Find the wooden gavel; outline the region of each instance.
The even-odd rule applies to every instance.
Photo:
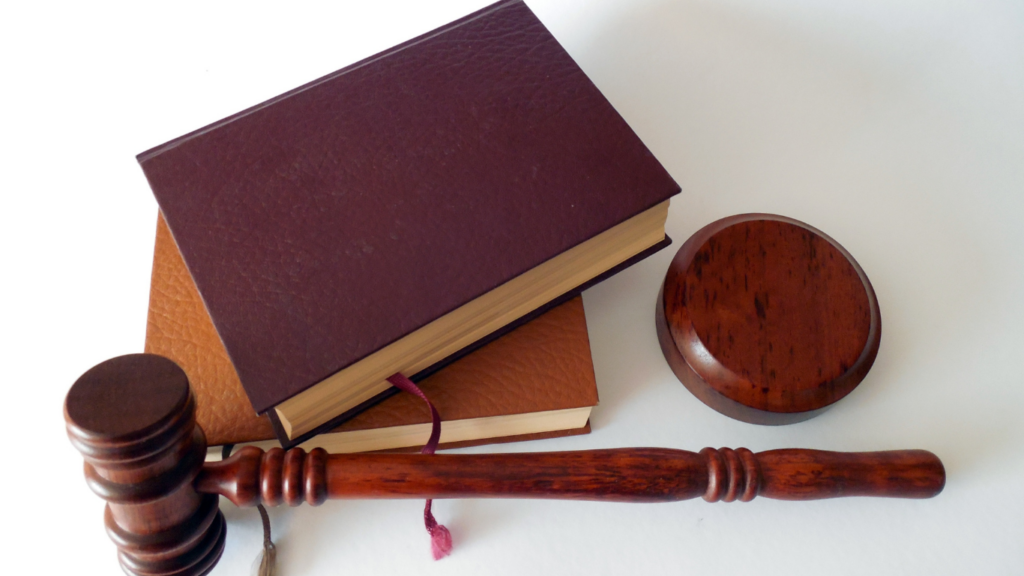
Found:
[[[853,453],[792,449],[761,452],[706,448],[699,453],[671,449],[641,448],[564,452],[475,455],[368,454],[331,455],[322,450],[243,448],[223,462],[205,463],[206,437],[195,421],[195,404],[186,375],[174,362],[156,355],[138,354],[113,358],[90,369],[73,386],[66,397],[65,414],[70,441],[84,455],[86,480],[91,489],[108,503],[105,513],[106,529],[118,548],[120,564],[128,574],[152,576],[198,576],[210,572],[224,549],[226,524],[218,505],[220,494],[240,506],[318,504],[330,498],[450,498],[473,497],[545,498],[642,502],[676,501],[701,496],[708,501],[749,501],[758,495],[785,500],[807,500],[847,496],[926,498],[939,494],[945,484],[944,466],[934,454],[923,450]]]

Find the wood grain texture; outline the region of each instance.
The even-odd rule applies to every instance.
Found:
[[[785,500],[808,500],[826,498],[856,496],[874,496],[912,498],[926,498],[938,494],[944,486],[945,475],[943,466],[935,454],[922,450],[911,450],[859,453],[845,453],[800,449],[784,449],[764,452],[757,454],[763,480],[760,493],[766,497]]]
[[[118,548],[121,567],[129,574],[150,576],[201,575],[210,571],[223,551],[226,529],[216,496],[198,494],[192,486],[205,458],[206,438],[195,422],[195,403],[184,372],[168,359],[152,355],[136,354],[111,359],[86,372],[72,387],[65,402],[65,416],[69,438],[85,459],[84,474],[91,489],[108,503],[104,514],[107,532]]]
[[[657,305],[656,324],[662,349],[672,369],[691,392],[714,409],[740,420],[762,424],[786,424],[811,418],[851,392],[863,380],[877,355],[881,334],[881,318],[877,300],[867,276],[848,252],[824,233],[790,218],[763,214],[746,214],[719,220],[698,231],[680,249],[670,266]]]
[[[330,498],[541,498],[635,502],[661,502],[701,497],[710,502],[748,501],[759,495],[771,498],[798,500],[852,496],[926,498],[938,494],[945,485],[945,470],[936,455],[921,450],[857,453],[836,453],[811,450],[778,450],[755,454],[746,449],[706,448],[699,453],[663,448],[629,448],[591,451],[478,455],[366,454],[329,455],[322,449],[261,450],[248,445],[224,461],[204,464],[206,438],[195,420],[195,403],[183,371],[166,358],[145,354],[117,357],[92,368],[73,385],[64,405],[69,438],[85,459],[86,483],[108,503],[105,519],[109,535],[118,547],[121,565],[128,574],[143,576],[200,576],[210,571],[224,549],[226,526],[216,504],[223,495],[239,506],[319,504]]]
[[[319,448],[307,454],[302,449],[273,449],[267,452],[247,446],[226,460],[205,465],[195,484],[199,492],[223,495],[239,506],[274,505],[281,503],[317,505],[328,499],[421,498],[537,498],[637,502],[674,501],[700,497],[710,502],[751,501],[756,495],[785,500],[806,500],[852,496],[927,498],[940,493],[946,480],[943,467],[937,456],[922,450],[852,453],[791,449],[755,454],[746,449],[706,448],[699,453],[663,448],[634,448],[565,452],[469,455],[371,454],[329,455]],[[266,464],[284,459],[285,467]]]

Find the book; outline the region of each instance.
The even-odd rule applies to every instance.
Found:
[[[589,432],[589,415],[598,398],[582,301],[578,296],[454,362],[419,383],[443,416],[442,448],[563,436]],[[278,444],[268,417],[255,414],[162,216],[157,225],[145,351],[170,358],[185,370],[197,400],[197,420],[211,445],[251,443],[266,449]],[[316,436],[301,446],[307,449],[319,446],[334,452],[348,452],[420,448],[430,434],[430,414],[422,401],[408,394],[398,394],[377,404],[330,431]]]
[[[568,298],[592,282],[664,246],[668,201],[680,188],[566,52],[522,1],[505,1],[139,155],[139,161],[255,412],[270,415],[283,442],[294,442],[376,401],[391,388],[384,379],[397,371],[418,380],[462,352],[533,314]]]

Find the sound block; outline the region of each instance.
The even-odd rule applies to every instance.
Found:
[[[881,338],[881,317],[875,293],[864,271],[844,248],[821,231],[793,219],[769,214],[744,214],[721,219],[701,229],[683,244],[670,266],[657,303],[656,324],[662,351],[675,374],[694,395],[720,413],[748,423],[775,425],[794,423],[816,416],[850,393],[864,378],[876,358]]]

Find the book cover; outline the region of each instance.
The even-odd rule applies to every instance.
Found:
[[[593,407],[598,399],[582,301],[577,297],[456,361],[418,384],[431,398],[446,422]],[[254,413],[188,271],[162,218],[158,218],[145,350],[175,360],[188,374],[197,402],[197,419],[211,445],[264,441],[275,438],[268,418]],[[372,431],[388,434],[388,429],[430,423],[429,412],[419,399],[399,393],[331,430],[335,432]],[[500,437],[480,437],[441,444],[445,447],[534,439],[586,433],[590,426]]]
[[[680,188],[524,3],[500,3],[140,155],[139,161],[255,412],[262,413],[550,260],[662,204]],[[662,231],[654,243],[618,257],[617,265],[665,238]],[[417,372],[397,364],[390,372]]]

